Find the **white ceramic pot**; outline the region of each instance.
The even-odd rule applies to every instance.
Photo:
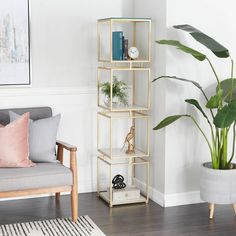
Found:
[[[200,195],[202,200],[213,204],[232,204],[236,203],[236,166],[234,163],[233,166],[235,168],[228,170],[220,170],[212,169],[212,165],[208,162],[209,163],[204,163],[201,167],[200,191]]]
[[[113,107],[117,107],[119,104],[119,99],[116,97],[115,96],[112,100],[112,105]],[[108,107],[110,107],[110,103],[111,103],[109,96],[108,98],[107,96],[104,102],[104,104]]]

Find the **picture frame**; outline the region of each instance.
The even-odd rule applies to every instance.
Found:
[[[0,0],[0,66],[0,87],[4,87],[9,86],[14,87],[18,86],[23,87],[32,86],[31,59],[30,30],[30,0]]]

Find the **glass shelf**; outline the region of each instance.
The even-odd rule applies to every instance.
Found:
[[[115,17],[110,17],[106,18],[98,19],[98,22],[111,21],[121,21],[136,22],[147,22],[151,21],[151,18],[131,18]]]
[[[137,149],[137,148],[134,149],[134,153],[132,154],[126,154],[125,149],[113,148],[112,149],[106,148],[100,148],[102,149],[98,149],[98,152],[102,154],[111,159],[114,158],[120,159],[121,158],[126,158],[143,157],[148,157],[149,155],[149,154]]]
[[[138,203],[145,203],[147,202],[147,198],[143,196],[140,194],[139,198],[136,198],[127,200],[113,201],[112,204],[115,205],[129,204]],[[110,203],[110,200],[108,191],[103,191],[105,192],[99,192],[99,196],[108,203]]]

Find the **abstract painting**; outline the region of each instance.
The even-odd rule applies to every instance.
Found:
[[[0,86],[13,85],[31,85],[30,60],[30,51],[29,28],[29,0],[0,0]]]

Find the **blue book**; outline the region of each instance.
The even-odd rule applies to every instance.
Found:
[[[123,60],[123,32],[121,31],[115,31],[113,32],[112,33],[112,59],[115,60]]]

